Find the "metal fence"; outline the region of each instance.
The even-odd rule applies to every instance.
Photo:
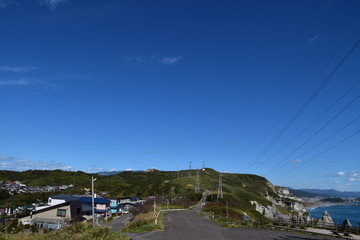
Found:
[[[291,219],[276,219],[271,222],[275,225],[286,226],[302,228],[306,228],[307,227],[324,229],[333,231],[334,232],[340,232],[358,234],[360,233],[360,228],[357,226],[350,226],[339,224],[333,223],[335,224],[328,224],[318,220],[304,221],[298,221]]]

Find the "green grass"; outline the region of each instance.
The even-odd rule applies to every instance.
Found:
[[[125,232],[135,233],[138,232],[147,232],[154,231],[163,230],[163,215],[162,213],[159,215],[157,224],[155,226],[155,219],[154,214],[153,212],[149,212],[147,213],[142,213],[136,216],[135,217],[122,231]]]
[[[49,239],[54,240],[67,240],[71,239],[80,240],[95,240],[99,239],[108,240],[113,240],[117,239],[122,240],[129,240],[129,237],[121,233],[113,232],[108,228],[102,228],[98,227],[94,228],[87,224],[79,224],[63,228],[64,229],[48,232],[50,233],[27,233],[23,232],[15,234],[9,234],[1,233],[0,240],[45,240]]]
[[[170,198],[177,196],[186,196],[189,201],[178,202],[171,203],[177,205],[170,208],[187,207],[199,200],[202,194],[194,194],[194,187],[196,180],[196,170],[191,170],[191,177],[189,177],[189,171],[174,171],[129,172],[124,172],[116,175],[108,176],[96,176],[95,192],[106,192],[105,197],[124,197],[131,196],[144,197],[152,195],[160,196],[165,195]],[[279,198],[266,179],[260,176],[248,174],[236,174],[222,173],[224,199],[230,202],[230,206],[239,216],[234,218],[240,219],[242,214],[246,213],[252,221],[267,221],[266,218],[256,211],[254,206],[251,205],[250,201],[255,201],[264,206],[268,206],[272,203],[265,197]],[[31,170],[23,172],[0,171],[0,180],[4,181],[9,180],[19,180],[31,186],[57,185],[72,184],[75,176],[75,189],[69,192],[83,193],[85,188],[90,188],[91,184],[91,175],[83,172],[70,172],[58,170],[52,171]],[[217,202],[216,200],[219,172],[212,169],[207,169],[204,171],[199,171],[201,192],[207,190],[213,191],[207,200],[214,203],[220,208],[224,208],[226,202]],[[0,205],[19,205],[32,203],[37,199],[45,201],[49,195],[54,193],[44,193],[40,194],[20,194],[16,196],[6,197],[0,198]],[[280,209],[283,213],[287,213],[288,209]]]

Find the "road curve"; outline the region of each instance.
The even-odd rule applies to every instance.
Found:
[[[180,212],[173,212],[165,213],[164,216],[165,231],[143,233],[131,234],[128,235],[134,239],[145,240],[191,240],[197,239],[220,240],[243,240],[241,239],[248,240],[287,240],[332,239],[337,239],[327,237],[306,235],[281,231],[261,229],[262,228],[221,228],[219,225],[212,221],[196,214],[192,211],[182,211]]]

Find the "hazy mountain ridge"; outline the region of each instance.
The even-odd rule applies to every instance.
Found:
[[[331,197],[350,198],[360,198],[360,192],[344,191],[339,191],[332,189],[298,189],[288,188],[290,192],[297,196],[302,197]]]

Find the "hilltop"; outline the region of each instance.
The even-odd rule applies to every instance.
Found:
[[[176,196],[180,196],[200,198],[203,191],[208,190],[210,191],[207,201],[210,203],[205,206],[204,211],[211,211],[221,215],[226,211],[231,216],[237,219],[241,219],[245,216],[257,221],[265,221],[279,217],[284,218],[289,218],[294,215],[302,216],[305,212],[300,199],[294,196],[285,188],[272,185],[268,180],[260,176],[248,174],[238,174],[222,173],[223,191],[223,199],[217,200],[217,193],[219,172],[208,168],[203,171],[199,171],[200,181],[200,194],[194,194],[196,179],[196,170],[176,171],[160,171],[156,170],[140,172],[135,172],[127,171],[112,175],[107,176],[87,173],[56,170],[52,171],[44,170],[31,170],[22,172],[6,171],[0,171],[0,181],[16,180],[20,181],[29,186],[59,185],[74,184],[74,188],[69,190],[70,193],[82,193],[91,186],[91,176],[95,176],[97,179],[95,183],[95,191],[107,197],[117,197],[136,196],[140,197],[155,196],[164,196],[170,199]]]

